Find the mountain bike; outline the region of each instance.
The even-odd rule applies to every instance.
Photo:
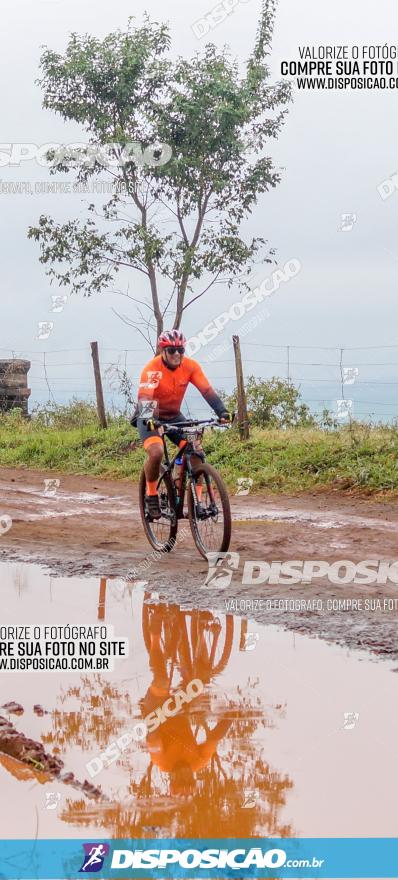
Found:
[[[174,674],[177,669],[185,684],[197,676],[207,683],[226,668],[232,651],[234,631],[234,615],[219,615],[209,610],[182,610],[179,605],[161,603],[153,605],[150,601],[150,593],[145,593],[142,609],[142,627],[145,644],[149,655],[151,651],[151,633],[156,632],[159,637],[159,645],[171,688]]]
[[[200,554],[206,559],[209,552],[224,552],[228,550],[231,536],[231,514],[228,492],[217,470],[205,461],[205,455],[201,446],[201,439],[207,427],[226,429],[231,425],[220,424],[217,419],[203,420],[195,420],[166,424],[153,419],[146,422],[154,429],[158,427],[164,447],[164,457],[157,486],[161,513],[160,519],[156,520],[152,519],[146,507],[146,479],[144,469],[141,474],[139,486],[139,500],[141,517],[145,533],[149,542],[154,549],[161,552],[171,552],[176,542],[179,521],[188,519],[195,544]],[[186,441],[185,448],[178,450],[174,458],[170,458],[165,435],[170,431],[178,431]],[[173,480],[173,467],[180,456],[183,461],[178,481]]]

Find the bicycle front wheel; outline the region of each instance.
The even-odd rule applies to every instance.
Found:
[[[177,516],[174,503],[174,494],[172,484],[169,475],[164,476],[159,487],[159,502],[162,515],[160,519],[156,520],[151,520],[148,515],[145,504],[146,486],[146,480],[144,469],[141,473],[139,488],[139,502],[141,518],[144,530],[147,538],[152,547],[159,552],[169,552],[174,548],[178,526]]]
[[[188,513],[191,531],[197,548],[203,557],[207,559],[207,554],[211,552],[226,552],[229,547],[231,536],[231,513],[228,492],[217,470],[207,463],[201,463],[194,471],[193,475],[188,484]],[[202,486],[200,505],[196,503],[194,492],[194,484]]]

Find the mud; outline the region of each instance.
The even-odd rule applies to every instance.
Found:
[[[241,614],[261,623],[275,623],[306,634],[337,642],[352,648],[365,649],[381,656],[398,659],[397,611],[383,610],[384,599],[396,599],[398,586],[393,583],[366,586],[331,584],[324,579],[307,584],[274,587],[267,584],[244,586],[240,577],[246,560],[323,560],[331,562],[344,559],[356,562],[366,559],[392,561],[397,558],[398,504],[397,500],[346,497],[336,492],[277,497],[254,495],[232,497],[233,527],[231,551],[239,554],[239,566],[227,588],[216,585],[210,589],[204,585],[208,570],[206,562],[197,554],[186,523],[185,535],[172,552],[151,563],[151,549],[144,536],[139,517],[137,487],[129,482],[50,473],[61,482],[54,496],[46,494],[44,480],[48,478],[48,472],[0,469],[1,513],[12,516],[13,527],[0,537],[0,559],[33,561],[43,564],[56,575],[97,575],[107,578],[126,578],[133,582],[142,581],[169,601],[183,603],[185,607],[206,608],[211,603],[214,608],[225,611],[229,602],[236,601]],[[272,598],[285,599],[299,598],[325,600],[356,598],[379,600],[382,608],[353,611],[308,611],[264,610],[259,601]],[[246,609],[242,603],[248,599],[254,599],[258,605]]]
[[[10,714],[22,715],[24,711],[23,707],[19,704],[13,701],[9,701],[11,702],[7,703],[0,707],[0,708],[4,710]]]
[[[42,743],[32,740],[16,729],[8,719],[0,715],[0,750],[2,762],[10,772],[14,771],[16,778],[27,778],[26,770],[33,771],[31,775],[36,777],[37,781],[46,782],[56,779],[83,793],[89,798],[97,800],[101,797],[101,791],[85,779],[82,783],[75,777],[74,773],[65,771],[63,761],[55,756],[46,752]],[[16,711],[8,708],[9,712]]]
[[[132,583],[95,577],[54,577],[35,564],[1,563],[0,576],[8,623],[88,624],[100,619],[114,628],[115,636],[129,640],[129,652],[105,672],[0,672],[0,703],[17,703],[25,709],[21,717],[3,718],[0,728],[0,785],[7,807],[2,816],[3,836],[14,839],[113,838],[311,837],[328,836],[395,836],[398,767],[395,759],[397,727],[394,692],[398,679],[391,672],[392,664],[313,639],[213,610],[185,610]],[[200,679],[204,690],[136,742],[127,735],[137,723],[176,699],[193,679]]]

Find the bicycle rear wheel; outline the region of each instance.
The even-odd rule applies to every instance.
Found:
[[[224,670],[228,663],[231,653],[233,645],[234,625],[234,619],[233,615],[228,615],[222,620],[217,616],[217,612],[209,612],[193,611],[191,618],[191,633],[192,649],[194,660],[197,660],[200,648],[200,641],[204,638],[208,655],[210,676],[212,676]]]
[[[177,516],[174,504],[174,494],[171,480],[168,474],[162,478],[159,488],[159,501],[162,514],[161,519],[151,521],[145,509],[146,479],[144,470],[142,469],[139,486],[139,502],[141,518],[144,530],[147,538],[152,547],[159,552],[170,552],[173,548],[175,543],[178,527],[178,523]]]
[[[193,477],[189,480],[187,489],[188,513],[191,531],[197,548],[202,556],[206,559],[209,552],[226,552],[229,547],[231,536],[231,515],[229,497],[225,486],[217,470],[207,463],[202,463],[194,470]],[[193,489],[193,482],[197,483],[200,478],[203,487],[201,498],[202,513],[198,515]]]

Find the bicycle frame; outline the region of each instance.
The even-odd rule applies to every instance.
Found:
[[[193,474],[191,459],[193,455],[204,461],[206,456],[203,451],[199,452],[194,449],[192,441],[187,441],[186,445],[182,450],[178,449],[174,457],[170,458],[168,447],[166,441],[166,432],[164,431],[162,435],[162,439],[164,452],[164,461],[163,470],[159,478],[157,486],[158,491],[165,476],[169,474],[171,479],[174,501],[174,508],[178,519],[188,518],[183,512],[184,506],[187,478],[191,478]],[[183,460],[182,464],[181,479],[181,490],[178,496],[175,485],[171,475],[177,458],[182,455]],[[192,482],[195,498],[195,503],[199,502],[197,500],[195,480]]]
[[[231,427],[232,419],[183,420],[170,423],[162,420],[153,419],[142,420],[144,425],[148,427],[150,432],[156,432],[162,443],[161,468],[156,484],[156,490],[159,500],[160,514],[152,518],[146,496],[146,467],[141,471],[139,495],[140,512],[145,532],[150,543],[154,548],[169,552],[175,544],[179,519],[188,520],[195,545],[202,556],[207,559],[209,550],[213,548],[215,542],[220,552],[228,548],[231,536],[231,513],[227,489],[218,472],[211,464],[207,463],[201,440],[206,427],[219,428]],[[174,443],[177,435],[184,441],[172,456],[167,443],[167,436]],[[176,463],[178,457],[182,466],[178,466],[178,477],[174,480],[173,469]],[[164,537],[164,526],[169,535]],[[187,509],[184,513],[185,500],[187,500]],[[161,528],[156,528],[156,523],[160,524]]]
[[[196,456],[205,462],[205,454],[203,450],[197,451],[194,447],[194,441],[187,439],[186,446],[181,450],[179,448],[174,457],[170,458],[166,440],[166,435],[168,431],[191,427],[193,429],[201,427],[201,437],[206,427],[214,426],[221,427],[218,420],[210,419],[212,420],[188,420],[183,423],[163,424],[154,420],[147,420],[160,429],[164,453],[164,461],[163,470],[159,478],[157,485],[158,491],[165,476],[169,474],[171,478],[174,502],[174,508],[177,518],[177,520],[187,518],[183,511],[185,496],[187,477],[192,478],[194,472],[192,467],[191,460],[192,456]],[[172,479],[172,472],[176,459],[182,454],[183,460],[181,479],[181,491],[178,497],[174,482]],[[199,500],[196,491],[195,479],[192,483],[195,505]],[[209,485],[209,494],[214,505],[214,497],[211,485]]]

